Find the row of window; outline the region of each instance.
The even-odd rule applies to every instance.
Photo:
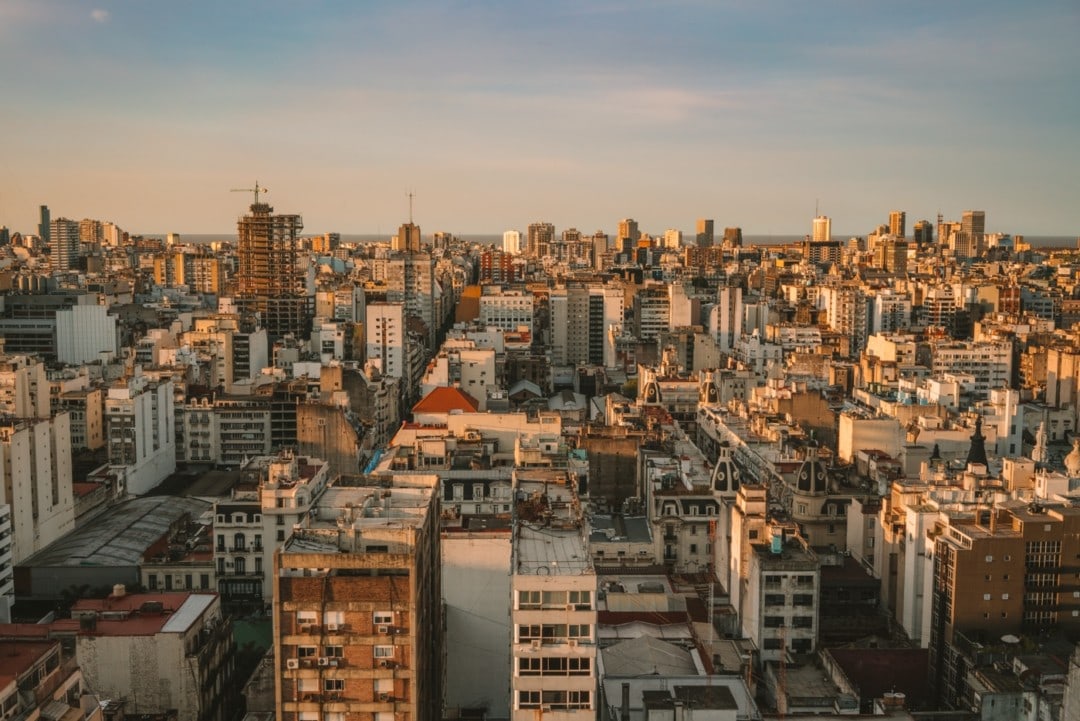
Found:
[[[566,710],[591,709],[591,691],[528,691],[522,690],[518,692],[517,709],[544,709],[553,711]]]
[[[571,604],[576,610],[591,610],[591,604],[592,592],[587,590],[575,591],[555,591],[523,590],[518,592],[518,609],[561,608]]]
[[[147,586],[149,590],[157,590],[162,587],[165,590],[174,590],[174,576],[171,574],[162,574],[163,582],[159,579],[159,574],[152,573],[147,575]],[[210,590],[210,579],[209,574],[199,574],[199,586],[193,585],[194,578],[192,574],[185,574],[184,579],[184,584],[181,588],[184,590]]]
[[[518,657],[518,673],[523,676],[530,675],[590,675],[592,666],[590,658],[544,657],[534,657]]]
[[[537,640],[544,641],[553,641],[567,639],[589,640],[592,636],[592,624],[522,624],[517,627],[517,641],[521,643]]]

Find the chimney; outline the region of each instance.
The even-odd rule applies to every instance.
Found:
[[[620,721],[629,721],[630,715],[630,684],[627,682],[623,682],[621,688],[621,700]]]

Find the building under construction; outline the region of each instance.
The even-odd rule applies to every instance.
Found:
[[[271,206],[265,203],[256,202],[250,206],[251,213],[238,219],[238,270],[236,278],[236,302],[240,313],[257,313],[270,338],[278,338],[288,334],[304,339],[309,338],[314,310],[313,297],[307,293],[305,268],[298,235],[303,227],[300,215],[275,215]]]

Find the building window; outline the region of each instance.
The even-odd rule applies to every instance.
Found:
[[[382,625],[392,625],[393,621],[393,611],[375,611],[373,614],[373,624],[377,626]]]
[[[340,691],[344,690],[344,679],[338,678],[330,678],[328,679],[324,679],[324,691],[332,692],[335,691]]]
[[[317,647],[313,646],[298,646],[298,657],[303,659],[304,658],[314,658],[317,654]]]
[[[200,588],[206,590],[204,589],[209,589],[210,585],[209,578],[209,574],[200,574]]]
[[[158,578],[157,574],[148,574],[148,586],[149,590],[156,590],[158,587]]]
[[[377,645],[373,647],[373,654],[375,658],[382,659],[389,659],[394,657],[394,646],[390,645]]]

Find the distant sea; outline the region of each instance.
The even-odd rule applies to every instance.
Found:
[[[1035,248],[1077,248],[1080,241],[1080,236],[1025,236],[1024,240]],[[800,242],[805,238],[801,235],[743,235],[744,245],[779,245]],[[223,241],[236,243],[236,233],[222,234],[180,234],[181,241],[189,243],[207,243]],[[341,241],[345,243],[367,243],[378,242],[389,243],[392,236],[385,234],[341,234]],[[473,234],[463,233],[456,236],[461,240],[490,245],[502,245],[502,234]],[[147,234],[143,237],[164,239],[166,234]],[[843,240],[853,236],[834,233],[832,238]],[[431,236],[425,236],[426,241]]]

